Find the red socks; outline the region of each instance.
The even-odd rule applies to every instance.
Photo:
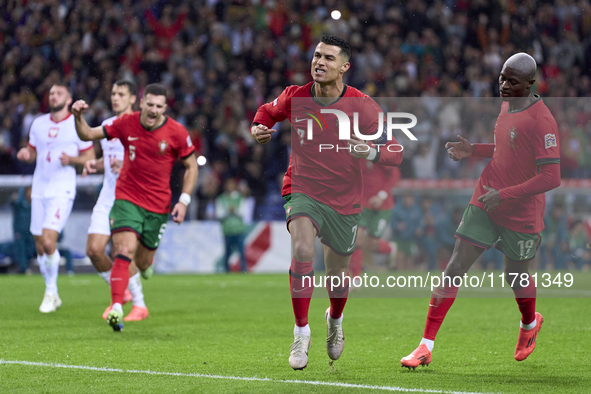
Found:
[[[292,258],[289,273],[291,298],[295,319],[295,324],[300,327],[305,327],[308,323],[308,312],[311,298],[314,289],[313,282],[314,273],[312,261],[303,263],[299,262]]]
[[[346,283],[334,288],[331,287],[330,280],[327,284],[327,289],[330,300],[331,307],[330,308],[330,315],[333,319],[337,319],[341,317],[344,308],[347,301],[349,290],[349,281],[346,279]]]
[[[514,283],[513,291],[520,311],[522,315],[521,323],[528,324],[532,323],[535,319],[536,293],[536,288],[533,280],[530,275],[528,285],[527,287],[520,287],[520,278],[517,278]]]
[[[379,240],[378,249],[378,253],[383,254],[390,254],[392,250],[392,249],[389,243],[383,239],[380,238]]]
[[[435,340],[436,335],[448,311],[454,302],[458,291],[458,287],[452,286],[450,287],[445,287],[437,289],[432,295],[430,302],[429,310],[425,327],[423,338],[431,340]]]
[[[129,281],[129,264],[131,263],[131,259],[123,255],[119,254],[115,258],[111,272],[111,287],[112,303],[116,303],[123,304],[123,299],[124,293],[128,285]]]

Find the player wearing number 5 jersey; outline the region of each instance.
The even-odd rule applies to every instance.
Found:
[[[111,274],[111,283],[112,309],[106,319],[116,332],[122,329],[123,314],[122,307],[124,293],[129,281],[129,265],[133,259],[140,270],[145,271],[149,269],[168,220],[171,202],[170,177],[174,163],[179,157],[186,168],[181,196],[171,213],[174,221],[179,224],[184,220],[187,206],[197,178],[198,170],[193,147],[188,133],[183,126],[164,114],[166,107],[166,90],[161,84],[149,84],[145,89],[140,104],[141,111],[118,118],[110,125],[90,128],[81,114],[89,107],[83,100],[77,101],[72,108],[76,122],[76,131],[82,140],[97,140],[105,137],[109,139],[118,138],[125,148],[125,158],[115,190],[115,201],[110,213],[110,222],[115,258]]]
[[[109,220],[109,215],[115,199],[115,189],[120,169],[124,159],[125,151],[121,141],[115,138],[110,140],[106,138],[100,140],[103,155],[100,160],[90,160],[84,165],[85,173],[93,173],[99,170],[104,171],[104,180],[99,196],[92,213],[88,234],[86,252],[101,278],[110,286],[111,271],[113,264],[111,257],[105,253],[105,248],[111,237],[111,232]],[[114,83],[111,92],[111,104],[116,116],[105,120],[102,125],[110,125],[118,118],[133,113],[132,107],[136,100],[137,87],[134,82],[127,80],[120,80]],[[125,317],[123,321],[137,321],[146,319],[149,313],[145,303],[140,276],[133,260],[129,267],[130,271],[130,280],[124,296],[124,302],[133,301],[132,311]],[[102,313],[105,320],[112,308],[112,304]]]
[[[314,241],[317,235],[324,245],[324,259],[327,276],[342,278],[346,274],[355,243],[361,212],[362,192],[362,160],[371,160],[374,164],[396,166],[402,162],[402,149],[389,149],[394,145],[399,146],[395,140],[383,141],[381,152],[355,137],[345,140],[340,139],[340,119],[333,114],[340,113],[357,120],[360,134],[373,135],[384,127],[379,122],[381,110],[375,101],[354,88],[344,84],[342,78],[350,66],[351,49],[346,41],[336,36],[324,36],[316,47],[311,66],[312,82],[305,85],[288,87],[273,102],[265,104],[258,109],[250,133],[258,143],[268,143],[274,130],[270,128],[278,122],[288,119],[293,126],[290,164],[283,181],[282,194],[285,200],[286,220],[292,243],[292,257],[289,274],[293,309],[295,317],[294,338],[289,357],[289,364],[295,371],[307,367],[311,333],[308,323],[308,311],[312,292]],[[326,348],[329,357],[334,361],[340,357],[344,348],[344,337],[342,327],[342,313],[347,300],[349,283],[341,283],[335,287],[329,287],[330,306],[325,313],[327,328]]]
[[[545,192],[560,186],[560,155],[557,125],[551,113],[539,97],[531,93],[531,87],[535,81],[536,63],[532,57],[524,53],[519,53],[510,57],[504,64],[499,77],[500,92],[503,102],[494,130],[495,144],[472,144],[460,137],[460,141],[446,144],[450,158],[457,160],[473,156],[492,158],[479,178],[475,191],[456,232],[456,242],[451,259],[444,273],[449,277],[463,276],[482,253],[494,245],[505,254],[505,276],[513,291],[521,314],[520,330],[514,356],[517,361],[522,361],[533,352],[543,320],[542,315],[536,312],[536,287],[528,272],[529,263],[534,256],[541,240],[539,234],[544,227]],[[443,287],[436,289],[432,295],[423,338],[418,348],[400,361],[403,367],[413,368],[430,363],[435,337],[457,294],[458,287],[446,282]],[[512,280],[516,277],[530,280]]]
[[[60,260],[60,255],[56,245],[59,234],[63,229],[71,211],[76,192],[76,171],[73,164],[81,164],[94,157],[93,143],[83,142],[76,134],[74,119],[68,109],[72,101],[68,86],[60,84],[55,84],[50,88],[49,99],[50,113],[39,117],[32,124],[29,137],[29,145],[18,152],[17,159],[27,162],[37,161],[33,177],[31,221],[30,230],[35,239],[38,263],[46,285],[45,295],[39,310],[44,313],[54,312],[62,303],[58,293],[57,282]]]

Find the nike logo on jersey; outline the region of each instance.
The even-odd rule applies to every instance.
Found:
[[[133,137],[129,136],[128,139],[128,141],[134,141],[139,139],[139,137]]]
[[[292,291],[297,293],[300,292],[305,291],[303,290],[308,290],[308,288],[304,288],[304,289],[297,290],[294,288],[292,288]]]
[[[299,122],[307,120],[307,118],[299,119],[296,117],[295,120],[295,122]]]

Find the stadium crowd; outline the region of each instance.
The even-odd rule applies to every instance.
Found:
[[[423,97],[424,111],[430,110],[435,97],[498,97],[498,73],[505,59],[516,51],[527,51],[540,65],[534,90],[545,97],[591,97],[591,6],[589,0],[487,2],[483,0],[407,1],[266,0],[222,1],[104,0],[98,8],[91,0],[0,0],[0,63],[0,174],[30,174],[34,167],[15,161],[16,151],[27,144],[29,127],[36,116],[47,112],[49,87],[61,79],[69,85],[76,99],[81,98],[92,104],[88,114],[89,124],[97,125],[112,114],[108,102],[113,81],[123,78],[134,79],[140,87],[158,81],[168,88],[169,113],[189,130],[198,154],[207,157],[196,193],[200,202],[197,218],[208,218],[208,208],[219,194],[226,179],[238,177],[240,192],[255,197],[257,218],[268,219],[282,217],[280,184],[290,158],[290,126],[285,122],[269,145],[255,145],[248,131],[257,107],[274,99],[286,85],[309,82],[309,61],[317,39],[324,33],[340,35],[352,43],[352,67],[345,80],[373,97]],[[489,142],[492,137],[492,122],[447,131],[438,124],[420,134],[420,143],[405,150],[405,159],[401,168],[404,178],[477,178],[482,168],[482,161],[451,162],[444,153],[443,144],[459,132],[473,142]],[[561,126],[562,170],[564,178],[582,178],[591,176],[591,106],[580,105],[580,111],[556,116]],[[343,16],[335,21],[329,14],[337,8]]]

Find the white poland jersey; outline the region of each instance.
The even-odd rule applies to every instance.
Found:
[[[74,199],[76,192],[76,169],[71,165],[62,165],[60,158],[63,152],[70,156],[78,156],[80,152],[93,148],[93,141],[83,142],[76,133],[74,116],[70,115],[62,121],[57,123],[52,120],[50,114],[45,114],[35,119],[32,124],[29,137],[29,144],[31,148],[36,149],[37,155],[32,187],[32,198],[41,198],[64,197]]]
[[[111,163],[117,159],[121,164],[123,163],[125,151],[123,146],[120,141],[116,138],[109,140],[105,138],[100,141],[103,153],[104,161],[104,180],[100,195],[99,196],[99,202],[109,205],[112,205],[115,199],[115,188],[119,173],[114,173],[111,169]],[[114,116],[107,119],[102,122],[102,126],[111,125],[116,118],[118,117]]]

